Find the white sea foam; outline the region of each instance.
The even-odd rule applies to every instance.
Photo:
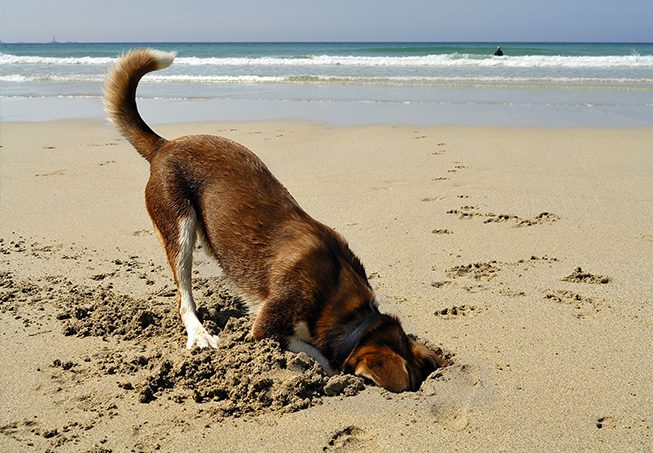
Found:
[[[412,56],[393,57],[335,56],[322,55],[299,58],[263,57],[255,58],[210,58],[182,57],[177,59],[176,64],[196,66],[324,66],[393,67],[481,67],[536,68],[616,68],[624,67],[653,68],[653,56],[630,55],[626,56],[587,56],[583,57],[571,56],[529,56],[501,57],[460,54],[449,54],[447,55]]]
[[[8,75],[0,75],[0,82],[12,82],[16,83],[27,82],[99,82],[104,82],[104,75],[91,75],[69,74],[10,74]]]
[[[484,87],[513,86],[571,88],[579,88],[577,86],[618,88],[622,86],[641,89],[653,90],[653,78],[641,78],[637,79],[623,78],[559,77],[512,77],[490,76],[468,77],[390,76],[385,77],[308,75],[262,76],[256,75],[197,75],[187,74],[167,75],[160,73],[154,73],[146,76],[141,83],[223,84],[307,84],[395,86],[473,86]],[[0,82],[18,83],[61,82],[84,83],[102,83],[105,75],[95,74],[10,74],[0,76]]]
[[[0,65],[85,65],[102,65],[106,66],[116,62],[118,58],[100,57],[63,57],[25,56],[19,56],[0,53]]]
[[[523,56],[506,56],[500,57],[453,53],[455,54],[419,56],[341,56],[319,55],[300,57],[259,57],[255,58],[241,57],[222,58],[216,57],[201,58],[197,57],[178,57],[175,61],[174,65],[199,66],[343,66],[366,67],[495,67],[518,68],[653,68],[653,56],[642,56],[637,54],[621,56],[545,56],[541,55]],[[118,58],[102,57],[67,57],[19,56],[8,54],[0,54],[0,65],[97,65],[106,66],[116,62]]]

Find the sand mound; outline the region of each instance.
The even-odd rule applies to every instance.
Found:
[[[164,359],[149,377],[135,386],[140,401],[145,403],[166,395],[179,403],[189,397],[198,403],[212,403],[210,410],[219,416],[235,416],[254,412],[258,414],[269,411],[292,412],[319,404],[322,397],[343,394],[348,396],[356,394],[365,387],[362,380],[353,376],[336,376],[329,378],[325,375],[320,365],[303,353],[297,354],[282,350],[277,343],[271,340],[253,342],[248,333],[252,324],[245,318],[232,318],[220,333],[221,340],[216,350],[193,350],[189,357],[178,360]]]
[[[117,345],[79,360],[91,365],[55,360],[51,366],[87,379],[96,376],[114,375],[119,378],[118,385],[142,404],[164,398],[180,403],[190,399],[198,403],[207,405],[207,411],[218,417],[229,417],[270,412],[292,412],[319,404],[325,396],[353,396],[365,388],[363,379],[350,375],[326,376],[320,365],[304,353],[297,354],[281,349],[277,342],[270,340],[255,342],[250,335],[251,323],[240,301],[229,289],[225,279],[197,279],[195,291],[210,299],[210,303],[199,310],[200,318],[209,331],[220,336],[218,348],[188,351],[184,348],[185,332],[174,308],[174,300],[143,300],[114,292],[110,287],[92,287],[73,284],[64,278],[48,278],[38,282],[19,281],[7,272],[0,275],[2,310],[18,313],[44,305],[55,307],[54,317],[63,323],[62,331],[65,336],[96,337],[117,341]]]

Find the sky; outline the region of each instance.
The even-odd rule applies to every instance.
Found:
[[[345,0],[61,0],[0,0],[0,40],[4,42],[50,42],[55,35],[57,41],[96,42],[261,42],[343,41],[502,42],[653,42],[653,0]]]

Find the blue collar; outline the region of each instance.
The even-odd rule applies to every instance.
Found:
[[[361,337],[382,314],[377,312],[367,318],[355,327],[349,334],[337,350],[334,361],[338,368],[338,369],[342,369],[344,363],[356,346]]]

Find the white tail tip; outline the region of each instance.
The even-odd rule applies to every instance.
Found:
[[[177,54],[177,51],[165,52],[161,51],[152,49],[148,49],[151,53],[157,60],[159,67],[158,69],[163,69],[169,67],[173,62]]]

